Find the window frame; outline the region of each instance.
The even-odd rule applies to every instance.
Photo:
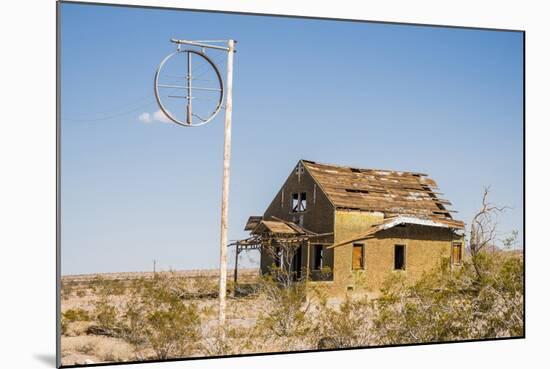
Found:
[[[303,191],[305,192],[300,192],[299,199],[299,207],[298,212],[303,212],[307,211],[307,192]]]
[[[352,246],[352,261],[351,266],[352,270],[363,270],[366,268],[365,257],[365,244],[363,243],[353,243]],[[354,267],[354,263],[355,251],[356,247],[360,247],[361,249],[360,256],[361,254],[360,265],[360,266],[356,268]]]
[[[290,209],[291,213],[303,213],[307,211],[307,193],[308,192],[305,191],[301,192],[292,192],[290,198],[291,203],[290,205]]]
[[[313,244],[313,261],[312,270],[315,271],[319,271],[323,268],[324,250],[324,245],[322,244]],[[317,265],[318,259],[319,261],[319,265]]]
[[[405,244],[394,244],[393,268],[394,271],[405,271],[407,268],[407,245]],[[402,266],[401,268],[397,268],[397,251],[399,247],[403,249],[402,256]]]
[[[463,260],[463,246],[461,242],[452,242],[451,245],[451,261],[452,265],[461,265]],[[459,261],[456,261],[455,259],[455,255],[454,251],[456,247],[458,247],[460,251],[459,252]]]

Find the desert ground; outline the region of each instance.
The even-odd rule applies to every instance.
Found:
[[[182,271],[167,271],[152,273],[121,273],[63,276],[61,290],[61,361],[64,366],[100,363],[290,351],[408,344],[412,343],[524,337],[524,294],[523,253],[516,251],[480,252],[475,258],[467,257],[460,268],[446,268],[445,264],[427,273],[419,281],[411,282],[396,274],[389,277],[382,291],[347,294],[339,297],[329,295],[322,285],[302,281],[283,283],[289,274],[272,274],[260,276],[257,269],[239,270],[239,283],[235,289],[231,272],[228,278],[228,294],[225,325],[221,329],[218,325],[217,272],[210,270]]]
[[[98,331],[95,316],[102,289],[109,294],[110,303],[121,310],[131,298],[133,284],[143,280],[154,280],[155,274],[151,272],[137,272],[133,273],[115,273],[62,276],[61,303],[64,329],[61,340],[62,365],[73,365],[106,362],[131,361],[156,358],[151,349],[140,349],[111,333]],[[203,338],[214,335],[217,319],[218,300],[217,295],[217,270],[191,270],[189,271],[160,272],[155,275],[172,279],[186,286],[187,296],[181,296],[182,300],[190,304],[195,304],[200,312],[201,329]],[[256,269],[239,270],[240,296],[234,297],[232,272],[228,274],[227,325],[233,328],[250,328],[254,326],[259,313],[265,303],[254,291],[260,275]],[[204,356],[204,352],[198,351],[187,356]]]

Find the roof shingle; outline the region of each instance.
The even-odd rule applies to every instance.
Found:
[[[312,161],[302,160],[301,162],[325,193],[335,208],[379,212],[383,212],[385,216],[406,215],[432,219],[452,219],[451,210],[447,209],[446,205],[452,205],[449,201],[438,197],[437,186],[436,182],[424,173],[356,168],[317,163]]]

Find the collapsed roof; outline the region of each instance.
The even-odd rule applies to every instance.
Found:
[[[424,173],[357,168],[319,163],[302,159],[299,165],[303,165],[336,209],[344,209],[377,212],[382,212],[387,217],[400,215],[435,220],[452,220],[451,213],[456,211],[447,209],[446,205],[451,205],[450,201],[437,197],[442,193],[436,192],[438,188],[436,182]],[[455,221],[461,224],[463,229],[463,222]]]

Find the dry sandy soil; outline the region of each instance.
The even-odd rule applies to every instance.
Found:
[[[108,281],[116,281],[118,286],[124,286],[139,278],[153,278],[153,273],[117,273],[62,276],[61,307],[62,313],[72,310],[83,311],[89,314],[89,318],[67,320],[65,331],[61,338],[61,347],[62,365],[77,365],[104,362],[134,361],[150,358],[152,353],[147,351],[136,351],[134,347],[121,339],[101,335],[87,334],[87,329],[94,324],[93,313],[95,304],[98,299],[96,286],[98,278]],[[262,303],[257,297],[245,297],[235,298],[228,295],[227,308],[227,319],[228,325],[235,328],[240,327],[251,327],[255,324],[259,309]],[[204,311],[201,317],[203,334],[213,329],[216,325],[218,301],[216,297],[208,296],[191,300]],[[217,280],[217,272],[210,270],[193,270],[172,272],[190,284],[197,283],[207,284],[215,291]],[[243,286],[250,286],[257,282],[258,271],[254,269],[239,270],[239,284]],[[116,306],[123,306],[127,301],[129,297],[126,290],[123,288],[111,297],[112,303]],[[228,280],[232,281],[233,276],[229,273]]]

